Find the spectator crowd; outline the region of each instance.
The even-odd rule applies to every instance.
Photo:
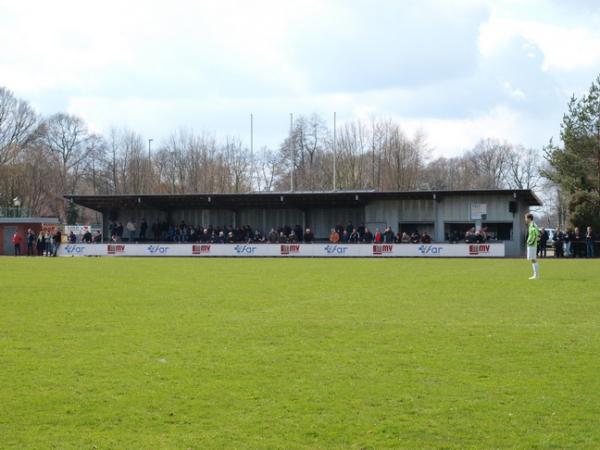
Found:
[[[591,227],[589,225],[584,232],[578,227],[562,230],[557,230],[551,235],[544,227],[540,231],[540,239],[538,243],[537,256],[543,258],[547,256],[547,248],[551,246],[554,250],[554,256],[559,258],[564,257],[584,257],[591,258],[596,256],[596,237]]]
[[[311,243],[315,241],[315,236],[311,229],[296,225],[292,227],[288,225],[271,228],[267,234],[248,225],[236,227],[191,226],[182,221],[178,224],[158,223],[151,225],[151,236],[148,236],[148,224],[143,218],[138,225],[132,218],[125,226],[120,222],[113,221],[108,226],[111,242],[141,242],[149,240],[155,241],[189,243]],[[331,228],[328,241],[335,244],[371,243],[428,244],[432,242],[432,238],[427,231],[393,231],[391,227],[377,228],[373,231],[363,224],[356,226],[351,223],[345,226],[341,224]],[[574,229],[558,230],[552,233],[541,227],[537,254],[541,258],[547,257],[547,248],[553,248],[555,257],[596,257],[596,237],[590,226],[584,232],[576,226]],[[17,230],[12,237],[15,257],[25,253],[29,256],[56,256],[63,237],[59,228],[53,233],[43,230],[36,234],[30,227],[24,237]],[[462,233],[454,230],[444,236],[449,243],[481,243],[496,239],[485,228],[477,230],[473,227]],[[100,231],[93,233],[88,229],[79,239],[80,243],[102,243],[102,235]],[[69,243],[78,243],[78,237],[72,230],[65,239]]]
[[[144,218],[138,224],[132,219],[123,226],[123,222],[113,221],[108,226],[111,242],[140,242],[151,240],[155,242],[206,243],[295,243],[299,242],[310,243],[316,241],[312,228],[304,228],[298,224],[294,226],[286,225],[271,228],[267,233],[248,225],[235,227],[209,226],[198,226],[190,225],[183,221],[178,224],[156,223],[149,227]],[[391,227],[386,227],[381,230],[377,228],[373,231],[363,224],[356,226],[351,223],[345,226],[340,223],[330,230],[329,243],[431,243],[432,239],[427,231],[420,232],[415,230],[410,233],[399,231],[395,233]],[[489,238],[484,231],[472,229],[463,238],[465,242],[483,242]]]
[[[42,230],[37,234],[29,227],[24,237],[17,229],[12,237],[12,242],[14,249],[14,256],[20,256],[24,253],[22,247],[26,247],[26,256],[57,256],[57,252],[62,240],[62,233],[58,228],[51,234],[47,229],[46,231]]]

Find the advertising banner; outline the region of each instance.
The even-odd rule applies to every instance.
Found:
[[[306,244],[297,243],[291,244],[181,244],[177,243],[169,244],[136,244],[113,243],[109,244],[62,244],[58,251],[58,256],[147,256],[156,257],[160,256],[221,257],[380,257],[505,257],[505,243],[454,244],[335,244],[322,243]]]

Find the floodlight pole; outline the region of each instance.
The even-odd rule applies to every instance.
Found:
[[[153,140],[151,137],[149,140],[148,138],[148,183],[147,187],[148,191],[146,192],[150,193],[151,189],[152,170],[151,155],[151,144]]]
[[[250,166],[251,174],[250,178],[251,182],[251,190],[255,189],[254,188],[255,165],[254,162],[254,132],[253,113],[251,113],[250,116]]]
[[[290,113],[290,143],[292,154],[292,164],[290,178],[290,190],[294,192],[294,181],[295,159],[295,146],[293,138],[293,113]]]
[[[336,124],[336,112],[334,112],[333,117],[333,191],[336,191],[336,169],[337,149],[337,145]]]

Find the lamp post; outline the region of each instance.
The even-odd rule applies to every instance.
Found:
[[[151,151],[151,144],[154,140],[151,138],[149,139],[148,140],[148,182],[146,188],[147,188],[147,192],[150,193],[151,189],[152,177],[152,172]]]
[[[13,204],[16,209],[16,217],[20,217],[20,213],[21,201],[19,197],[15,197],[13,200]]]

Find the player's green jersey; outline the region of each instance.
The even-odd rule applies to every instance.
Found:
[[[536,224],[533,221],[529,223],[527,241],[527,246],[537,246],[538,241],[540,237],[540,232]]]

